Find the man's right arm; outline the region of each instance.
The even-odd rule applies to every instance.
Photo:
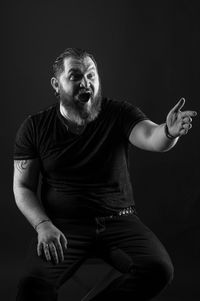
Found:
[[[41,205],[37,197],[37,191],[39,175],[40,172],[39,161],[38,159],[30,159],[26,160],[14,160],[14,170],[13,189],[16,203],[18,207],[30,223],[34,228],[43,220],[47,220],[49,219]]]
[[[13,189],[16,203],[18,207],[23,214],[34,228],[36,227],[38,234],[38,242],[37,251],[39,256],[44,252],[46,259],[51,261],[53,258],[56,263],[64,259],[63,250],[67,248],[67,240],[63,233],[57,228],[53,224],[50,220],[45,211],[41,203],[37,197],[37,190],[40,170],[39,159],[30,159],[26,160],[14,160],[14,168]],[[39,223],[45,220],[49,220],[48,222]]]

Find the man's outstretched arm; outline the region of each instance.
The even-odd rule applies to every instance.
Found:
[[[185,98],[181,98],[180,100],[172,109],[168,114],[165,123],[159,125],[149,120],[145,120],[138,123],[133,129],[129,137],[130,142],[134,145],[142,149],[153,151],[162,152],[167,151],[173,147],[177,142],[180,137],[187,134],[189,130],[192,126],[191,122],[193,117],[197,115],[197,111],[180,111],[185,102]]]
[[[63,250],[67,248],[67,240],[62,232],[53,225],[46,213],[42,205],[37,197],[37,190],[39,174],[40,169],[39,166],[39,159],[30,159],[28,160],[14,160],[14,171],[13,188],[15,199],[17,205],[20,210],[35,229],[38,233],[38,239],[37,252],[40,257],[43,253],[48,261],[52,260],[57,263],[60,261],[64,260]]]

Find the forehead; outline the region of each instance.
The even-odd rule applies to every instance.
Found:
[[[91,58],[87,56],[82,59],[72,58],[74,57],[68,57],[64,59],[64,72],[66,73],[70,72],[71,69],[76,69],[82,71],[80,72],[85,72],[90,69],[95,69],[96,71],[96,66],[92,59]]]

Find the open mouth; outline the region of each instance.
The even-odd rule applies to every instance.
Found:
[[[83,103],[87,103],[89,100],[91,96],[91,92],[89,91],[85,91],[87,92],[83,92],[79,93],[78,98],[79,101]]]

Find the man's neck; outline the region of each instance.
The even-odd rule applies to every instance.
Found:
[[[76,115],[72,113],[73,114],[69,114],[68,110],[61,104],[63,103],[60,103],[60,107],[59,107],[61,115],[73,125],[76,126],[83,126],[85,125],[85,121],[83,119]]]

